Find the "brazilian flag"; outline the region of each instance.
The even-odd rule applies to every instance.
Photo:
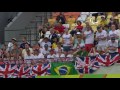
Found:
[[[51,75],[77,75],[78,73],[75,69],[74,64],[70,62],[52,62],[51,65]]]

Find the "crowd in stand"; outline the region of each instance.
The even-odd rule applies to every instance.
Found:
[[[75,23],[77,24],[75,26],[69,25],[69,29],[64,26],[64,24],[68,24],[66,17],[65,18],[64,13],[59,13],[61,14],[56,17],[56,22],[55,20],[54,24],[50,24],[50,22],[48,22],[48,18],[47,20],[46,18],[44,24],[39,27],[40,38],[40,42],[39,40],[38,43],[31,46],[26,37],[23,37],[23,38],[20,45],[18,45],[17,40],[14,38],[12,38],[10,43],[7,45],[2,45],[1,49],[0,50],[0,61],[2,61],[6,59],[11,60],[36,59],[63,58],[72,58],[78,56],[94,56],[100,54],[116,53],[120,53],[120,25],[117,19],[115,17],[119,14],[115,12],[113,12],[112,16],[109,21],[109,23],[107,23],[107,14],[104,14],[104,12],[101,16],[101,20],[98,26],[96,27],[97,31],[96,31],[91,27],[90,22],[86,21],[86,19],[76,19]],[[47,33],[49,30],[50,34],[48,36]],[[82,25],[82,23],[85,23],[85,26]],[[42,42],[41,40],[42,38]]]

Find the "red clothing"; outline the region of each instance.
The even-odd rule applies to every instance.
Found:
[[[85,47],[86,51],[90,52],[91,48],[95,47],[94,46],[93,44],[85,44]]]
[[[118,51],[120,55],[120,48],[118,48]]]
[[[65,33],[64,32],[65,27],[63,26],[58,26],[60,27],[57,26],[53,28],[61,33]]]
[[[79,25],[75,27],[80,30],[81,32],[83,28],[83,26]]]

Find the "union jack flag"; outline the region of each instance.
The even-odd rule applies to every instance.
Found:
[[[14,71],[14,76],[16,76],[18,78],[29,78],[30,76],[30,70],[31,68],[22,64],[23,65],[18,65],[18,66],[15,72]]]
[[[2,76],[4,78],[11,78],[12,75],[15,71],[17,67],[15,64],[4,64],[0,65],[0,76]]]
[[[43,76],[48,74],[48,69],[50,69],[50,63],[46,65],[42,64],[36,65],[32,67],[32,77],[33,75],[38,76]]]
[[[111,53],[113,54],[105,55],[100,55],[96,57],[97,61],[103,65],[104,66],[111,66],[112,65],[119,60],[120,57],[118,53]]]
[[[98,62],[96,61],[96,57],[92,56],[90,57],[76,57],[77,61],[76,59],[75,65],[76,69],[81,73],[87,74],[92,73],[98,69],[100,68],[100,66]]]

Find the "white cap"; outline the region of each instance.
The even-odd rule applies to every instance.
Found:
[[[77,34],[82,34],[79,32],[77,32]]]
[[[105,16],[104,15],[100,16],[105,18]]]

